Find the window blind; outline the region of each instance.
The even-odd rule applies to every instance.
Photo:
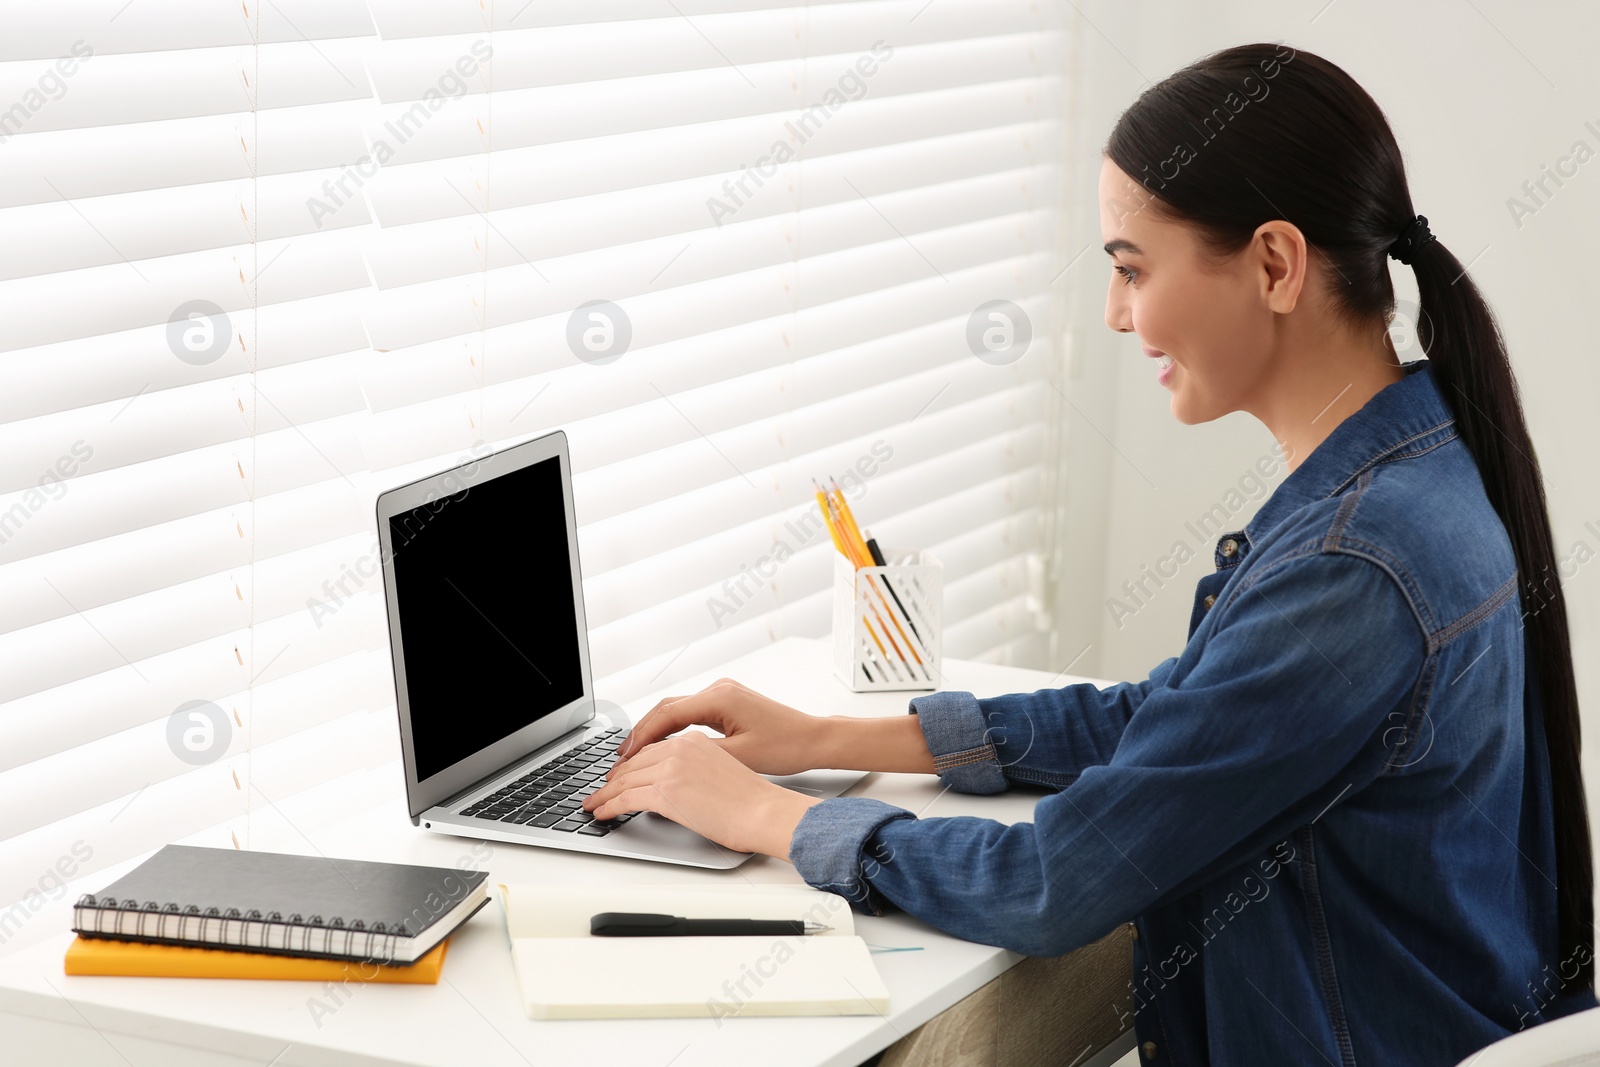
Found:
[[[16,900],[76,846],[83,871],[208,827],[244,845],[257,819],[313,820],[374,777],[397,789],[396,734],[372,502],[383,489],[559,427],[569,432],[597,692],[618,704],[785,636],[828,633],[833,549],[815,511],[810,479],[839,477],[858,517],[887,546],[930,548],[946,565],[945,650],[950,657],[1043,661],[1040,561],[1049,543],[1063,329],[1051,282],[1061,272],[1069,33],[1052,12],[1021,0],[894,0],[798,5],[746,0],[497,3],[289,0],[234,8],[192,0],[141,0],[131,5],[9,5],[1,26],[0,192],[0,559],[0,900]]]

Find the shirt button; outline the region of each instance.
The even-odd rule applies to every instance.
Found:
[[[1231,557],[1236,554],[1238,547],[1238,543],[1235,539],[1229,538],[1222,543],[1221,548],[1221,552],[1224,557]]]
[[[1143,1055],[1148,1059],[1154,1059],[1157,1054],[1157,1046],[1155,1042],[1151,1041],[1145,1041],[1142,1046]]]
[[[1216,600],[1216,595],[1207,595],[1202,602],[1205,609],[1209,610],[1214,604]]]

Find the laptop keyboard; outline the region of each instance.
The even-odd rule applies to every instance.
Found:
[[[625,813],[611,820],[597,820],[580,806],[582,799],[597,788],[606,771],[617,761],[616,747],[627,733],[627,729],[615,728],[596,735],[591,741],[536,769],[462,810],[460,814],[490,821],[501,821],[592,836],[604,836],[638,813]]]

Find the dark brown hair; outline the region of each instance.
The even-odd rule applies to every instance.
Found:
[[[1146,90],[1118,121],[1104,151],[1111,160],[1155,197],[1155,210],[1198,228],[1214,250],[1238,251],[1262,223],[1280,218],[1296,225],[1337,276],[1329,289],[1345,317],[1382,329],[1395,309],[1386,252],[1415,216],[1399,147],[1379,106],[1345,71],[1316,55],[1272,43],[1234,47],[1203,58]],[[1521,583],[1525,647],[1540,697],[1552,780],[1559,942],[1562,960],[1582,959],[1577,981],[1593,982],[1593,871],[1587,811],[1580,764],[1580,721],[1567,618],[1543,484],[1502,336],[1486,302],[1457,257],[1436,239],[1410,255],[1420,294],[1417,334],[1514,551]]]

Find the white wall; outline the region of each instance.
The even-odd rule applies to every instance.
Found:
[[[1591,52],[1600,35],[1600,6],[1576,1],[1518,6],[1506,0],[1415,0],[1404,5],[1367,0],[1118,5],[1083,2],[1080,163],[1088,175],[1074,192],[1078,215],[1063,261],[1090,241],[1095,245],[1065,278],[1075,308],[1065,488],[1070,515],[1061,540],[1055,670],[1089,647],[1072,671],[1107,678],[1137,678],[1183,646],[1194,581],[1212,568],[1205,550],[1130,618],[1114,623],[1105,602],[1181,539],[1196,543],[1183,524],[1215,503],[1274,442],[1263,426],[1244,413],[1192,428],[1177,423],[1136,340],[1106,330],[1102,314],[1108,271],[1099,243],[1092,179],[1109,126],[1140,89],[1210,51],[1247,41],[1281,40],[1340,64],[1371,92],[1390,118],[1405,154],[1414,202],[1444,243],[1471,268],[1505,330],[1547,487],[1559,553],[1574,556],[1565,576],[1589,756],[1586,761],[1592,811],[1600,807],[1600,573],[1600,346],[1593,340],[1600,261],[1600,77]],[[1581,139],[1597,154],[1518,227],[1506,202]],[[1410,269],[1394,264],[1398,290],[1415,294]],[[1236,516],[1242,526],[1255,509],[1253,503]]]

